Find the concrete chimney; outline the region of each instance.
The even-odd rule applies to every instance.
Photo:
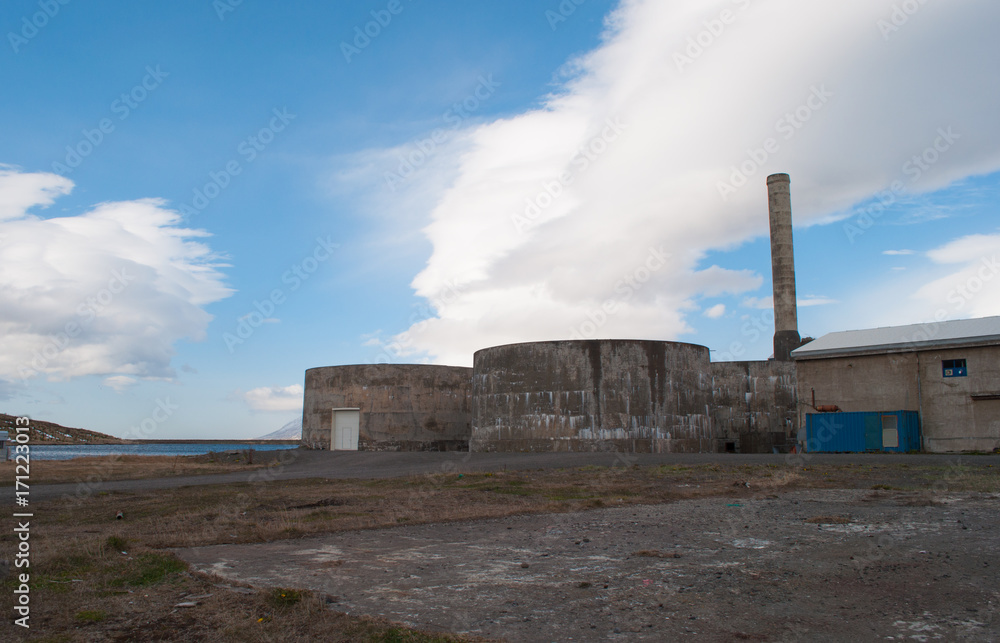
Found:
[[[774,359],[780,361],[791,361],[790,352],[799,346],[801,341],[797,325],[797,312],[790,195],[790,176],[782,173],[768,176],[767,180],[769,211],[775,332],[773,340]]]

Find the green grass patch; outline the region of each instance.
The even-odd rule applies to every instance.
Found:
[[[114,535],[107,537],[105,542],[105,546],[108,550],[116,552],[126,551],[128,544],[127,539]]]
[[[58,556],[47,563],[45,567],[46,572],[45,577],[57,580],[68,580],[74,578],[80,579],[84,575],[91,571],[95,568],[95,560],[89,555],[84,553],[75,552]]]
[[[451,637],[434,635],[408,631],[396,628],[392,628],[380,633],[371,635],[365,640],[371,643],[448,643],[456,640]]]
[[[112,587],[121,587],[126,585],[136,587],[142,587],[157,584],[166,580],[169,576],[174,575],[186,570],[186,566],[183,562],[172,556],[155,553],[143,553],[134,560],[129,561],[123,574],[111,580],[108,585]]]
[[[75,618],[78,621],[84,623],[97,623],[106,619],[106,612],[102,610],[82,610],[76,613]]]
[[[308,592],[284,588],[273,588],[268,595],[268,602],[276,609],[287,609],[293,607],[302,601],[308,594]]]

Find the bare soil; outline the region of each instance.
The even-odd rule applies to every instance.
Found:
[[[836,460],[841,464],[739,464],[739,458],[716,463],[441,473],[372,479],[371,459],[358,459],[357,479],[283,479],[271,467],[252,472],[242,482],[161,489],[157,480],[115,483],[119,489],[38,500],[32,486],[31,577],[32,629],[28,633],[0,620],[0,640],[73,641],[465,641],[481,636],[514,640],[670,640],[675,634],[708,640],[834,640],[843,628],[829,625],[833,616],[871,622],[875,630],[848,630],[862,639],[875,635],[996,641],[997,579],[989,566],[996,560],[998,469],[993,458],[948,463],[940,459]],[[15,569],[0,568],[0,611],[12,614]],[[442,471],[441,463],[421,454],[387,454],[388,463],[397,462]],[[7,527],[0,534],[0,551],[9,565],[17,538]],[[266,561],[283,563],[295,572],[264,568]],[[242,553],[197,547],[246,546]],[[324,467],[318,455],[303,461],[312,469]],[[524,458],[521,466],[562,459]],[[554,635],[545,622],[564,624]]]
[[[342,533],[259,545],[223,545],[179,550],[178,555],[196,570],[259,586],[296,586],[328,595],[335,610],[374,615],[416,627],[518,641],[663,641],[685,639],[703,641],[996,640],[1000,633],[1000,542],[996,509],[1000,495],[957,493],[931,497],[920,493],[888,491],[806,490],[738,498],[715,497],[667,504]]]

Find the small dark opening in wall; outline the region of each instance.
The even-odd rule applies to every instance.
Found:
[[[735,442],[726,442],[725,445],[725,451],[728,453],[735,453],[736,451],[736,446]]]

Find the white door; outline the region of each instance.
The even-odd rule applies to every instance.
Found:
[[[360,409],[333,409],[333,425],[331,429],[331,450],[358,450],[360,415]]]
[[[884,415],[881,417],[882,427],[882,438],[883,448],[899,448],[898,427],[898,420],[897,416],[891,415]]]

